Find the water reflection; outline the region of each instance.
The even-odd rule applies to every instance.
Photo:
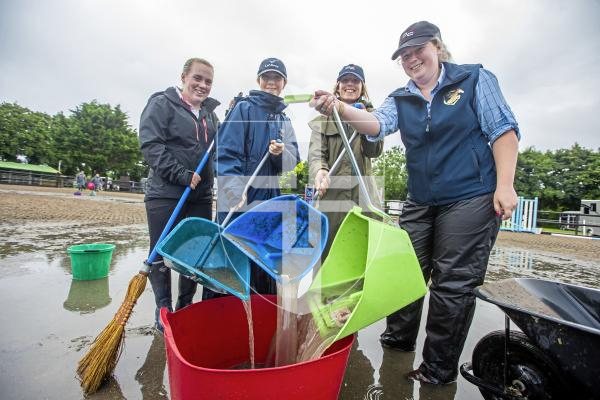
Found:
[[[589,261],[580,260],[570,256],[557,254],[510,247],[496,246],[491,253],[487,272],[486,281],[494,281],[514,277],[531,277],[593,287],[598,287],[598,275],[600,271],[600,264]]]
[[[446,385],[420,385],[419,392],[419,400],[447,400],[456,399],[457,388],[457,384],[458,383],[454,382]]]
[[[455,399],[457,391],[457,383],[439,386],[433,385],[422,385],[406,378],[407,373],[414,369],[416,352],[401,352],[386,348],[382,349],[383,353],[382,362],[376,372],[372,365],[372,361],[367,357],[365,352],[355,342],[349,361],[340,396],[342,400],[448,400]]]
[[[103,400],[107,399],[114,400],[128,400],[123,393],[120,385],[116,378],[112,374],[104,384],[100,387],[98,391],[93,394],[85,396],[86,399],[93,400]]]
[[[147,226],[141,224],[126,226],[107,227],[77,222],[46,222],[26,221],[18,224],[0,223],[0,231],[6,240],[0,243],[0,259],[25,253],[45,253],[51,262],[56,258],[63,257],[67,248],[72,245],[87,243],[97,243],[102,242],[116,244],[117,248],[122,247],[125,254],[133,247],[144,246],[148,245]]]
[[[499,247],[497,246],[492,249],[490,260],[494,260],[496,263],[500,263],[507,266],[510,270],[533,270],[533,257],[531,251],[520,249]]]
[[[340,394],[340,399],[348,400],[363,399],[365,389],[373,385],[373,376],[374,370],[369,359],[361,349],[359,349],[359,341],[355,339],[348,363],[344,380]]]
[[[72,280],[67,299],[66,299],[62,306],[69,311],[77,311],[83,314],[92,313],[96,310],[104,307],[111,303],[111,298],[109,295],[109,279],[107,278],[86,281],[76,280]]]
[[[154,336],[146,357],[144,363],[136,373],[135,379],[140,385],[140,390],[142,394],[142,398],[146,400],[169,400],[168,394],[163,383],[163,376],[165,371],[166,359],[164,339],[162,335],[154,334]]]
[[[413,399],[414,381],[406,379],[406,374],[412,370],[416,354],[415,352],[401,352],[385,348],[383,350],[383,360],[380,369],[380,385],[383,395],[383,399]]]

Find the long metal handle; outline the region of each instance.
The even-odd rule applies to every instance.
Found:
[[[346,152],[346,148],[344,147],[337,158],[334,163],[329,170],[327,175],[325,176],[328,178],[334,174],[341,161],[343,157]],[[316,204],[317,203],[321,195],[321,191],[316,191],[318,192],[314,195],[311,204]],[[358,135],[358,133],[355,129],[352,135],[349,140],[349,142],[351,145]]]
[[[191,191],[191,187],[187,186],[186,188],[164,228],[151,253],[147,260],[144,262],[145,266],[139,271],[147,273],[152,263],[155,259],[157,255],[157,249],[158,245],[166,236],[169,232],[179,214]],[[206,164],[214,147],[215,141],[214,138],[194,172],[198,175],[202,171]]]
[[[268,150],[267,153],[264,155],[256,169],[254,171],[244,188],[240,201],[235,206],[231,207],[229,212],[224,220],[220,225],[224,227],[226,226],[235,211],[236,211],[241,207],[244,200],[246,196],[248,190],[254,181],[259,172],[267,160],[270,154]],[[277,139],[277,143],[281,143],[281,139]]]
[[[357,162],[355,157],[352,151],[342,123],[336,108],[334,106],[333,111],[333,115],[345,148],[350,160],[358,181],[360,190],[366,201],[368,210],[374,213],[381,216],[384,222],[394,225],[394,223],[390,216],[378,208],[373,205],[365,183]]]

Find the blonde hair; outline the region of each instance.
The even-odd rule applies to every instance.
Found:
[[[438,57],[440,62],[454,62],[453,58],[447,47],[440,37],[434,37],[431,41],[432,44],[437,48],[439,52],[439,56]]]
[[[202,58],[189,58],[184,64],[182,72],[182,77],[188,74],[190,70],[192,65],[195,63],[199,63],[205,65],[213,70],[214,70],[214,68],[212,64],[206,60]]]

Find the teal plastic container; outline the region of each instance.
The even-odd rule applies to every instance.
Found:
[[[72,275],[74,280],[92,280],[104,278],[108,275],[111,260],[115,245],[111,244],[102,244],[84,244],[72,246],[67,249],[67,253],[70,255],[72,267]]]

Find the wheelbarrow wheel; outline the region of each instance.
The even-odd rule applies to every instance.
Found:
[[[562,380],[559,370],[551,360],[522,333],[511,331],[508,344],[509,354],[507,376],[507,394],[517,398],[532,400],[548,400],[565,398],[562,392]],[[474,375],[483,380],[500,388],[504,387],[504,371],[505,331],[494,331],[487,335],[478,342],[473,351],[472,362]],[[502,399],[480,387],[481,393],[486,400]]]

